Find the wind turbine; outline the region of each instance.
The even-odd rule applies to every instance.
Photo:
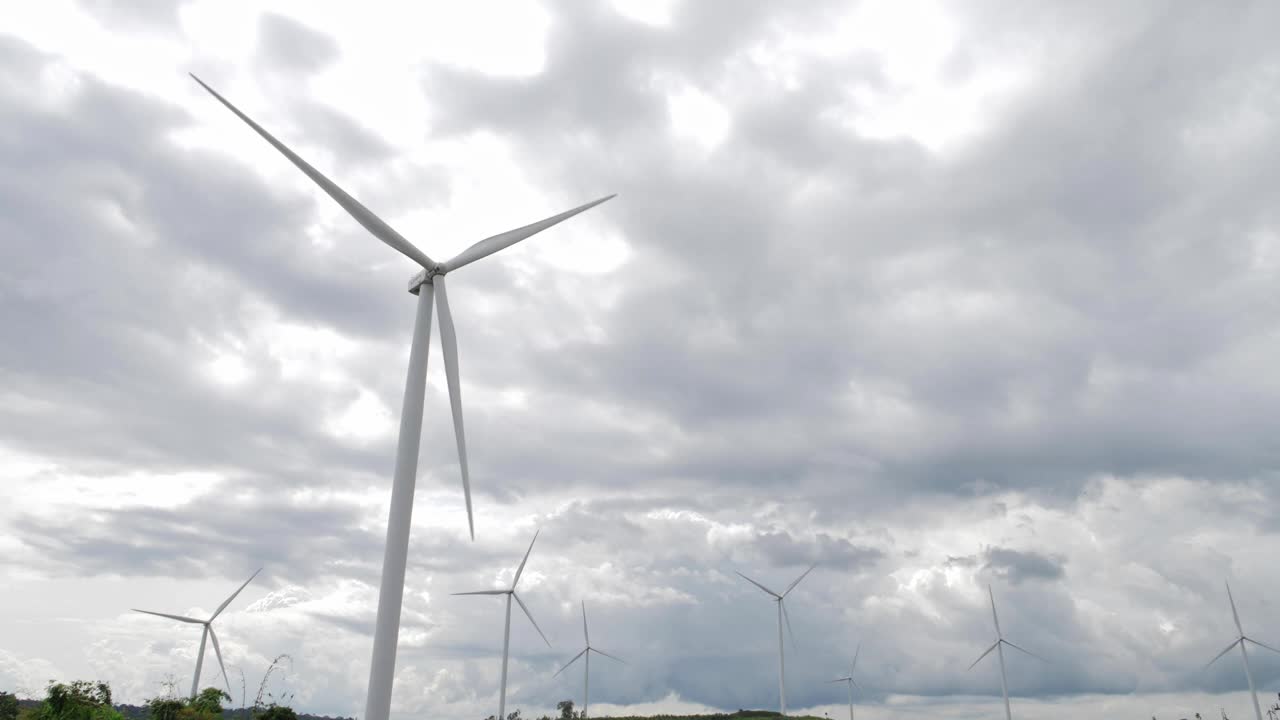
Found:
[[[988,587],[993,617],[993,622],[996,633],[996,642],[974,661],[967,670],[970,670],[995,649],[999,658],[1003,696],[1007,720],[1012,720],[1007,683],[1003,646],[1008,646],[1037,659],[1044,660],[1038,656],[1004,639],[999,624],[994,599],[993,592],[990,585]]]
[[[1262,714],[1256,693],[1254,682],[1249,664],[1249,660],[1246,648],[1246,642],[1276,653],[1280,653],[1277,649],[1250,638],[1244,634],[1239,616],[1230,590],[1229,583],[1225,583],[1234,621],[1239,634],[1237,638],[1207,664],[1206,669],[1237,645],[1240,647],[1246,676],[1257,720],[1262,720]]]
[[[441,344],[451,406],[470,535],[474,541],[474,526],[460,392],[456,336],[445,286],[445,274],[497,252],[614,197],[610,195],[528,225],[482,239],[443,264],[433,260],[368,209],[300,157],[192,73],[194,80],[296,166],[371,234],[422,267],[408,283],[409,292],[418,296],[402,409],[372,655],[365,720],[388,720],[392,689],[420,441],[433,297],[437,297]]]
[[[516,592],[516,588],[533,546],[539,533],[535,531],[535,535],[525,555],[517,569],[510,588],[505,590],[489,590],[459,593],[453,593],[453,595],[507,595],[506,604],[500,694],[500,706],[498,718],[505,718],[505,697],[507,678],[511,609],[512,598],[519,605],[548,647],[552,646],[535,622],[531,614]]]
[[[856,670],[856,665],[860,649],[860,643],[855,651],[855,655],[852,662],[849,676],[829,681],[831,683],[843,682],[847,683],[848,688],[849,708],[850,720],[854,720],[853,691],[853,687],[858,687],[852,676]]]
[[[589,697],[589,673],[590,653],[594,652],[598,654],[626,664],[623,660],[595,648],[590,645],[585,608],[585,601],[582,606],[585,647],[579,654],[574,657],[552,676],[555,678],[580,658],[584,658],[585,665],[584,670],[584,700],[581,713],[581,717],[585,720],[587,716]]]
[[[735,570],[739,576],[751,583],[772,597],[777,604],[778,611],[779,669],[780,714],[786,717],[785,666],[783,636],[783,622],[785,617],[787,627],[792,636],[794,643],[794,635],[791,631],[791,624],[784,603],[784,599],[816,566],[816,562],[787,587],[781,594],[777,593],[758,582]]]
[[[231,689],[220,651],[220,646],[215,632],[212,627],[212,623],[216,618],[261,571],[261,567],[225,600],[220,604],[210,617],[206,620],[146,610],[132,609],[137,612],[163,617],[186,623],[202,625],[203,629],[200,646],[197,656],[190,697],[195,698],[199,689],[199,682],[207,640],[212,639],[213,645],[225,683],[230,695]]]

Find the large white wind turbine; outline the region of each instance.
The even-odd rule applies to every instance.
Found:
[[[858,686],[853,676],[856,671],[856,665],[860,651],[860,644],[855,651],[855,654],[851,664],[850,675],[829,681],[829,683],[846,682],[848,689],[849,714],[850,720],[854,720],[853,688]]]
[[[1234,621],[1239,634],[1237,638],[1207,664],[1206,668],[1214,663],[1238,644],[1240,648],[1246,676],[1257,720],[1262,720],[1262,715],[1250,667],[1245,643],[1250,643],[1273,652],[1280,653],[1279,650],[1255,640],[1245,635],[1241,623],[1228,582],[1226,587]]]
[[[585,610],[585,603],[583,600],[582,605],[583,623],[585,646],[583,650],[574,657],[552,676],[555,678],[580,658],[584,658],[584,699],[581,712],[581,719],[586,720],[589,700],[589,681],[590,653],[593,652],[625,664],[625,662],[619,658],[592,647],[590,643]]]
[[[968,667],[969,671],[994,650],[997,654],[999,659],[1003,696],[1007,720],[1012,720],[1003,650],[1005,645],[1017,650],[1037,659],[1044,659],[1004,639],[999,624],[992,589],[988,587],[993,617],[993,622],[996,634],[996,642],[990,647]]]
[[[481,240],[446,262],[436,262],[194,75],[193,79],[295,165],[370,233],[423,268],[409,281],[409,292],[418,296],[402,410],[376,622],[369,684],[364,720],[387,720],[389,715],[420,441],[433,297],[437,298],[441,342],[471,539],[475,539],[460,391],[456,337],[445,285],[445,274],[499,251],[614,197],[610,195],[554,216]]]
[[[811,566],[794,581],[780,594],[739,572],[735,571],[741,577],[754,585],[772,597],[777,604],[779,649],[779,678],[780,714],[786,717],[785,666],[783,635],[783,627],[784,617],[789,632],[791,628],[789,616],[785,608],[784,598],[816,567],[816,563]],[[792,632],[793,642],[795,636]]]
[[[505,718],[505,696],[507,680],[511,609],[512,598],[519,605],[549,648],[551,645],[536,623],[531,614],[516,592],[516,588],[533,546],[539,533],[535,531],[535,535],[525,555],[517,569],[510,588],[503,590],[489,590],[459,593],[453,595],[507,595],[506,603],[500,693],[500,706],[497,718]]]
[[[225,600],[218,607],[207,620],[146,610],[133,609],[137,612],[163,617],[187,623],[202,625],[203,629],[200,646],[197,656],[190,695],[194,698],[198,692],[204,654],[207,640],[211,638],[224,681],[230,694],[231,689],[220,651],[220,646],[215,632],[212,627],[212,623],[251,581],[261,571],[261,567]]]

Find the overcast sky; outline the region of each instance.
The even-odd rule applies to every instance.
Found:
[[[790,597],[789,707],[843,714],[841,676],[859,642],[862,717],[989,717],[1001,703],[996,664],[964,670],[992,641],[986,585],[994,587],[1007,637],[1051,662],[1010,655],[1009,679],[1019,717],[1245,716],[1250,710],[1238,655],[1202,667],[1235,636],[1223,583],[1230,580],[1247,632],[1280,644],[1280,374],[1280,52],[1278,4],[934,2],[792,3],[719,1],[380,3],[52,0],[5,13],[0,36],[0,687],[38,694],[48,679],[105,679],[124,702],[156,696],[168,675],[189,684],[200,630],[128,610],[207,614],[256,568],[266,568],[217,624],[238,700],[242,673],[251,699],[271,657],[289,653],[293,669],[271,685],[304,711],[362,714],[413,301],[405,288],[416,267],[372,237],[186,75],[197,73],[437,260],[480,239],[613,192],[618,198],[450,277],[476,506],[476,542],[468,539],[438,342],[433,343],[393,713],[397,719],[480,718],[496,712],[503,603],[448,593],[498,587],[540,527],[521,593],[555,647],[549,651],[521,615],[513,618],[510,707],[536,714],[581,694],[581,672],[551,675],[581,647],[579,601],[588,603],[595,644],[629,663],[593,662],[594,712],[777,706],[775,608],[733,571],[783,587],[814,561],[819,566]],[[1269,703],[1280,689],[1280,656],[1258,651],[1252,667]],[[218,679],[211,653],[202,685]]]

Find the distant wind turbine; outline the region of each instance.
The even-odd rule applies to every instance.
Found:
[[[829,683],[846,682],[848,689],[849,713],[850,720],[854,720],[853,688],[858,686],[853,676],[856,671],[856,665],[860,651],[860,643],[855,651],[855,655],[852,662],[849,676],[844,677],[829,681]]]
[[[816,566],[816,562],[787,587],[783,592],[779,594],[739,572],[735,571],[741,577],[754,585],[772,597],[777,604],[778,620],[779,655],[778,653],[780,708],[780,714],[786,717],[785,668],[783,633],[783,626],[784,618],[794,643],[794,635],[791,631],[791,624],[784,603],[784,599]]]
[[[199,689],[199,682],[207,640],[211,639],[224,681],[230,696],[231,689],[220,651],[220,646],[215,632],[211,624],[219,615],[261,571],[261,567],[224,601],[217,608],[207,620],[146,610],[132,609],[137,612],[163,617],[187,623],[202,625],[203,631],[199,650],[197,656],[190,697],[195,698]]]
[[[1273,652],[1280,653],[1279,650],[1255,640],[1245,635],[1228,583],[1225,583],[1234,621],[1239,634],[1235,640],[1209,662],[1205,667],[1209,667],[1238,644],[1240,648],[1246,676],[1257,720],[1262,720],[1262,714],[1256,692],[1254,681],[1249,664],[1249,659],[1246,648],[1246,643],[1250,643]]]
[[[581,719],[586,720],[589,700],[589,681],[590,653],[595,653],[626,664],[623,660],[590,646],[589,634],[585,610],[585,602],[583,602],[582,607],[585,648],[555,673],[554,678],[570,667],[577,659],[584,658],[584,697],[581,714]]]
[[[516,592],[516,588],[539,532],[535,532],[535,535],[525,555],[517,569],[510,588],[505,590],[489,590],[458,593],[452,595],[507,595],[506,604],[500,692],[500,706],[497,718],[505,718],[505,696],[507,681],[511,607],[512,598],[519,605],[548,647],[552,647],[529,611]]]
[[[996,636],[996,642],[974,661],[968,668],[970,670],[994,650],[999,657],[1003,696],[1007,720],[1012,720],[1008,690],[1003,648],[1004,644],[1037,659],[1044,659],[1004,639],[999,624],[994,599],[993,592],[990,585],[988,587]]]
[[[528,225],[480,240],[448,261],[439,264],[212,89],[192,73],[194,80],[296,166],[371,234],[423,268],[409,282],[408,291],[418,296],[402,409],[377,614],[368,691],[364,720],[388,720],[392,689],[419,452],[433,299],[437,297],[441,341],[470,535],[475,536],[460,392],[456,336],[445,286],[446,274],[508,247],[614,197],[610,195]]]

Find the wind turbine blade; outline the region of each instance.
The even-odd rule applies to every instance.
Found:
[[[511,594],[540,635],[549,648],[552,646],[537,624],[527,607],[515,592],[512,592]]]
[[[177,620],[183,622],[197,624],[204,624],[205,621],[193,618],[151,611],[137,609],[133,609],[133,611],[167,618]]]
[[[814,563],[799,577],[789,585],[782,595],[784,597],[792,590],[816,567],[816,563]]]
[[[1008,646],[1032,657],[1047,663],[1048,660],[1006,640],[1001,639],[1001,642]]]
[[[1238,644],[1244,639],[1238,638],[1228,645],[1224,650],[1219,653],[1210,661],[1206,663],[1205,668],[1211,667],[1215,662],[1234,648]]]
[[[595,648],[589,648],[590,651],[609,658],[624,664],[629,664],[625,660],[602,651]]]
[[[518,583],[526,564],[532,549],[540,532],[540,528],[535,534],[526,553],[515,574],[512,585],[512,590],[514,590]]]
[[[1241,622],[1237,610],[1229,585],[1225,580],[1224,582],[1228,595],[1234,621],[1241,636],[1244,635]]]
[[[585,601],[581,601],[582,603],[583,626],[584,632],[584,638],[586,641],[586,645],[590,648],[589,635],[586,615],[585,608]]]
[[[780,598],[780,595],[752,579],[737,571],[735,571],[736,574],[759,588],[775,598]]]
[[[484,591],[478,591],[455,593],[450,594],[456,596],[473,595],[505,595],[511,591],[506,590],[488,590]]]
[[[215,98],[249,126],[287,158],[374,236],[424,267],[430,269],[437,267],[435,262],[359,202],[322,174],[192,73],[192,78]]]
[[[845,682],[849,680],[849,678],[838,678],[833,680],[827,681],[828,684],[834,683]]]
[[[446,271],[452,271],[499,251],[606,201],[616,196],[609,195],[564,212],[519,228],[489,237],[474,244],[444,264]]]
[[[259,570],[255,571],[249,578],[218,607],[210,618],[210,622],[218,616],[262,570],[260,567]]]
[[[855,655],[852,662],[851,667],[851,678],[856,668],[856,664],[859,657],[860,651],[860,642],[855,651]]]
[[[794,634],[788,612],[785,605],[785,603],[780,597],[779,602],[786,625],[794,650],[798,651],[798,647],[795,640]]]
[[[209,628],[210,635],[223,678],[228,691],[228,696],[231,696],[231,688],[221,654],[220,649],[220,645],[215,631],[210,623]]]
[[[1275,653],[1280,654],[1280,650],[1260,642],[1248,637],[1244,637],[1244,641],[1245,640],[1259,647],[1266,649]]]
[[[996,649],[999,644],[999,641],[991,646],[970,665],[966,670],[971,670],[975,666],[983,659],[993,651]]]
[[[436,297],[442,351],[451,407],[469,527],[471,539],[475,540],[471,492],[461,400],[456,335],[446,291],[444,275],[437,275],[432,280]]]
[[[1002,637],[997,614],[993,591],[990,584],[988,587],[993,617],[993,621],[998,637]]]
[[[553,678],[557,676],[570,667],[578,659],[582,657],[587,651],[587,649],[584,649],[576,655],[553,675]]]

